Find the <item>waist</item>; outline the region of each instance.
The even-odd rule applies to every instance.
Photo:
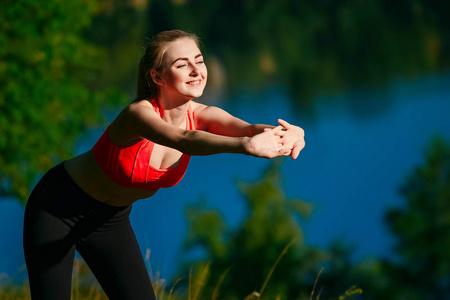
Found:
[[[62,218],[72,218],[89,214],[94,211],[110,214],[114,214],[124,212],[128,217],[132,205],[118,206],[114,206],[103,203],[97,200],[88,194],[75,183],[68,173],[64,166],[64,163],[60,163],[52,168],[43,176],[34,189],[27,203],[27,206],[45,210],[57,217]]]
[[[72,180],[83,190],[92,197],[101,202],[114,206],[124,206],[129,205],[138,200],[148,198],[154,195],[157,192],[148,189],[124,187],[112,181],[109,177],[105,175],[96,162],[92,150],[71,159],[65,162],[64,166]]]

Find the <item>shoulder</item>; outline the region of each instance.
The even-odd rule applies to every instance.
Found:
[[[157,116],[154,105],[149,101],[147,100],[142,100],[140,101],[131,103],[131,104],[126,107],[123,111],[123,112],[127,117],[127,119],[140,119],[155,116]]]
[[[208,106],[203,104],[192,102],[195,103],[195,109],[194,111],[196,124],[197,126],[196,128],[207,131],[213,131],[222,132],[217,128],[227,127],[238,124],[240,126],[241,121],[230,114],[226,111],[218,107],[214,106]]]
[[[192,112],[196,115],[200,115],[205,109],[209,107],[209,106],[206,105],[195,101],[191,101],[190,105],[191,107]]]
[[[133,102],[128,105],[126,109],[127,109],[131,112],[132,110],[133,112],[138,111],[144,109],[144,110],[148,109],[152,109],[153,111],[153,105],[151,101],[147,100],[141,100],[139,101]]]
[[[192,101],[191,104],[191,108],[196,124],[196,128],[203,130],[208,131],[210,121],[219,116],[223,110],[219,108],[214,106],[210,106],[200,103]]]
[[[110,127],[110,135],[120,135],[122,139],[128,138],[130,135],[133,139],[140,134],[136,134],[144,124],[152,120],[160,119],[154,110],[152,105],[149,101],[145,100],[140,101],[131,103],[122,110],[117,117],[112,123]]]
[[[201,119],[205,119],[213,117],[216,117],[221,114],[227,114],[227,112],[220,108],[215,106],[208,106],[204,104],[192,101],[191,104],[191,108],[196,117]]]

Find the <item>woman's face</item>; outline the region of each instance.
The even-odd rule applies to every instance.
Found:
[[[183,38],[170,43],[166,51],[163,63],[163,71],[159,74],[162,80],[162,84],[160,84],[160,92],[165,92],[175,96],[182,96],[189,99],[200,97],[203,93],[207,80],[207,69],[200,51],[194,40],[187,38]]]

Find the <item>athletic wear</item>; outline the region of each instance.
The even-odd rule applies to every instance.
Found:
[[[186,171],[191,156],[183,154],[180,162],[177,167],[163,170],[155,168],[150,165],[150,160],[154,144],[151,140],[145,139],[135,144],[127,146],[122,146],[114,144],[109,137],[109,126],[93,148],[95,158],[99,166],[106,175],[117,184],[129,188],[142,188],[155,191],[161,188],[166,188],[176,185],[183,177]],[[195,129],[194,116],[190,106],[189,106],[186,118],[187,129],[191,130]],[[156,113],[161,116],[161,114],[156,98],[151,102]]]
[[[80,253],[96,277],[103,289],[111,300],[132,300],[155,299],[154,293],[146,267],[129,219],[131,206],[115,207],[100,202],[91,197],[75,184],[61,164],[46,173],[34,189],[26,206],[24,225],[24,250],[32,296],[32,300],[70,300],[71,292],[71,280],[75,249]]]
[[[116,207],[97,201],[81,189],[71,178],[62,164],[58,164],[44,175],[32,192],[26,206],[24,224],[24,250],[29,278],[32,300],[70,300],[73,263],[75,250],[80,253],[98,280],[110,300],[154,300],[155,296],[146,267],[129,219],[131,206]],[[130,146],[120,146],[113,143],[109,137],[109,126],[93,148],[96,161],[105,174],[115,182],[125,187],[155,190],[176,185],[185,174],[191,156],[183,154],[177,167],[161,170],[151,166],[150,161],[154,143],[146,139]],[[189,106],[186,118],[187,129],[195,129],[193,112]],[[157,101],[153,99],[152,104],[155,111],[161,116]]]

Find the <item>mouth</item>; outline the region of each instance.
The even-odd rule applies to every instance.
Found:
[[[193,80],[195,81],[191,81],[187,82],[188,85],[193,86],[200,86],[202,81],[200,80]]]

